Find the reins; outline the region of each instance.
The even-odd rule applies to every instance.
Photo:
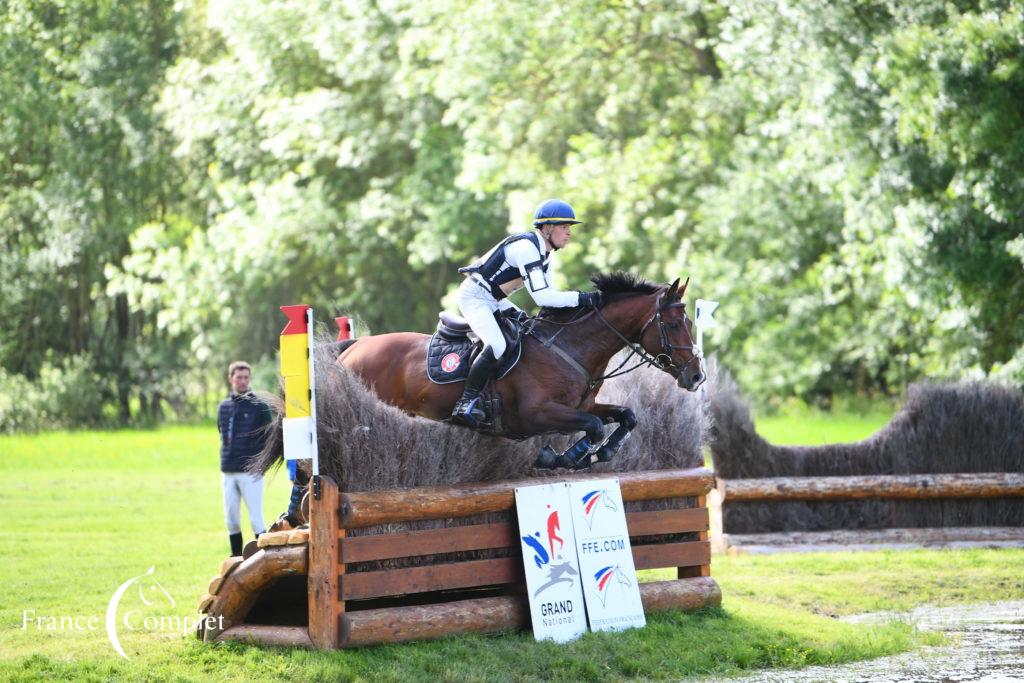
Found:
[[[661,300],[664,293],[660,293],[655,303],[655,311],[640,329],[635,342],[627,338],[613,325],[604,316],[599,309],[594,309],[581,317],[572,319],[564,323],[548,320],[538,317],[531,318],[523,332],[533,336],[565,360],[587,379],[587,388],[584,392],[581,401],[605,380],[627,374],[647,365],[653,366],[677,378],[683,369],[695,361],[700,362],[699,353],[694,353],[692,359],[682,366],[677,365],[670,355],[677,350],[687,350],[693,353],[696,347],[692,344],[677,346],[672,344],[668,337],[662,313],[666,308],[685,306],[681,301],[662,305]],[[577,325],[588,319],[595,314],[603,325],[613,333],[631,351],[613,371],[594,378],[586,368],[563,349],[555,344],[555,340],[566,328]],[[656,322],[658,326],[659,336],[662,347],[661,352],[656,356],[647,351],[641,344],[644,334],[649,326]],[[536,333],[536,325],[542,322],[561,328],[545,340]],[[622,369],[634,356],[639,356],[640,360],[633,367]]]

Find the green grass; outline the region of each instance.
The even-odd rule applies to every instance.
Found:
[[[894,411],[877,408],[868,412],[860,413],[833,413],[810,409],[805,409],[782,415],[774,415],[759,417],[755,420],[755,426],[758,433],[772,444],[779,445],[817,445],[854,442],[867,438],[887,424],[893,415]]]
[[[691,676],[721,676],[762,668],[837,663],[906,651],[936,639],[899,622],[880,626],[845,624],[832,617],[863,611],[1024,597],[1020,567],[1024,565],[1024,550],[930,551],[716,558],[712,569],[725,597],[722,609],[650,615],[648,628],[619,634],[590,634],[572,644],[534,643],[529,634],[455,638],[439,642],[375,648],[350,652],[318,652],[230,645],[208,646],[169,631],[118,631],[130,661],[116,656],[101,625],[108,602],[116,586],[154,566],[156,579],[175,600],[173,607],[150,587],[151,608],[134,592],[125,593],[121,611],[139,609],[137,616],[189,616],[228,548],[222,519],[216,432],[210,425],[145,431],[62,433],[0,438],[0,504],[5,522],[0,532],[0,680],[80,679],[216,680],[508,680],[567,680],[674,679]],[[96,616],[97,628],[76,631],[23,628],[23,610],[34,610],[32,616]],[[268,518],[287,505],[288,482],[281,473],[269,483],[264,508]]]

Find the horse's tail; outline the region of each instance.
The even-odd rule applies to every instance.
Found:
[[[357,341],[357,339],[349,339],[346,340],[331,342],[325,345],[325,347],[333,358],[337,359],[343,352]]]

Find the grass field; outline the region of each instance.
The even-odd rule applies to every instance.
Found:
[[[792,667],[849,661],[909,650],[937,637],[919,634],[903,623],[874,626],[842,624],[834,616],[883,609],[905,609],[924,602],[943,604],[1024,597],[1024,551],[930,551],[716,558],[712,569],[726,596],[721,609],[650,616],[648,628],[616,635],[591,634],[570,645],[534,643],[529,634],[458,638],[440,642],[329,653],[234,646],[204,646],[169,623],[193,615],[197,600],[226,552],[214,427],[170,427],[155,431],[60,433],[0,438],[0,506],[5,523],[0,531],[0,680],[80,679],[93,680],[360,680],[564,680],[675,679],[688,676],[721,676],[768,667]],[[130,660],[116,655],[103,628],[106,608],[116,587],[153,567],[154,573],[144,592],[126,592],[117,615],[118,636]],[[287,504],[288,482],[282,473],[267,483],[265,516],[273,517]]]
[[[756,418],[755,423],[758,433],[770,442],[779,445],[821,445],[829,443],[854,442],[867,438],[884,426],[893,417],[893,411],[876,407],[866,412],[850,412],[835,414],[809,409],[795,411],[779,416],[775,415]]]

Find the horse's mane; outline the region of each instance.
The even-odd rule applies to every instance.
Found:
[[[606,302],[627,296],[639,294],[653,294],[664,286],[644,279],[634,274],[621,271],[616,271],[609,273],[599,273],[591,276],[590,281],[604,296]],[[580,312],[580,307],[555,308],[544,307],[538,312],[539,317],[551,319],[567,317],[563,314]]]
[[[644,294],[652,294],[663,286],[651,282],[631,273],[619,271],[609,273],[599,273],[592,276],[591,281],[598,290],[607,298],[617,298],[617,295]]]

